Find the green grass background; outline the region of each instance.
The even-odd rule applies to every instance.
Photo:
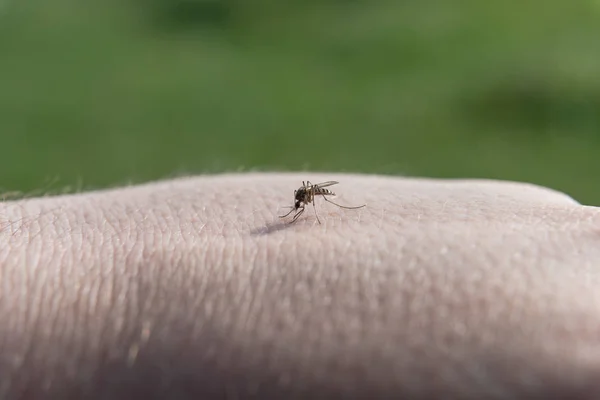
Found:
[[[0,191],[29,191],[45,187],[89,189],[185,174],[239,170],[325,170],[444,177],[481,177],[527,181],[563,190],[585,204],[600,204],[600,3],[596,1],[508,0],[495,2],[431,0],[0,0]]]

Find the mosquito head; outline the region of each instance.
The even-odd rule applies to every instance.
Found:
[[[298,204],[298,208],[299,206],[299,202],[301,202],[305,201],[307,195],[307,191],[303,188],[299,188],[301,189],[296,190],[294,196],[296,204]]]

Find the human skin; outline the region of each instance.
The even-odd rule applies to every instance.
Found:
[[[248,173],[187,178],[111,190],[0,203],[0,399],[62,398],[112,399],[313,398],[507,399],[544,398],[594,399],[600,396],[600,216],[597,208],[583,206],[564,194],[532,185],[489,181],[446,181],[361,175]],[[289,212],[294,190],[307,178],[314,182],[336,179],[336,203],[352,206],[368,204],[359,210],[343,210],[317,198],[318,225],[311,204],[294,225],[276,215]]]

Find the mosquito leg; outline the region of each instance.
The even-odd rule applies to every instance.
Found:
[[[286,214],[282,216],[279,216],[279,218],[284,218],[288,216],[294,211],[295,211],[294,207],[291,207],[290,213],[289,211],[287,214]]]
[[[304,212],[305,208],[303,207],[301,207],[300,211],[297,211],[299,212],[295,214],[291,222],[290,223],[290,224],[295,222],[302,213]]]
[[[316,218],[319,224],[321,224],[321,222],[319,218],[318,213],[317,214],[314,198],[312,203]]]
[[[308,186],[310,189],[310,200],[312,201],[313,207],[315,214],[317,220],[320,225],[321,223],[321,222],[318,216],[318,214],[316,210],[315,199],[317,192],[317,188],[309,182],[307,181]]]
[[[330,200],[325,196],[323,196],[324,200],[325,200],[330,203],[342,208],[349,209],[356,209],[361,208],[366,206],[367,205],[355,206],[357,207],[345,206],[341,205],[334,202]]]

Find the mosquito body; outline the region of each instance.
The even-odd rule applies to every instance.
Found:
[[[327,196],[335,196],[335,193],[326,188],[328,187],[340,183],[336,181],[330,181],[314,184],[308,181],[303,181],[301,187],[294,191],[294,205],[289,213],[279,217],[281,218],[285,218],[293,212],[297,212],[290,223],[294,223],[305,210],[305,206],[310,203],[312,203],[318,223],[321,224],[321,222],[316,211],[315,200],[316,196],[322,196],[324,200],[341,208],[350,209],[356,209],[365,207],[365,205],[354,207],[344,206],[336,203],[327,198]]]

